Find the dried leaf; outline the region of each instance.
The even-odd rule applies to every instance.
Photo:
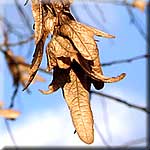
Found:
[[[53,78],[52,82],[49,86],[47,91],[43,90],[39,90],[41,93],[46,94],[50,94],[56,91],[60,88],[64,86],[67,82],[70,82],[69,73],[70,69],[60,69],[59,67],[55,67],[54,70],[53,74]]]
[[[38,43],[41,39],[44,36],[42,35],[46,36],[50,33],[51,34],[53,34],[54,29],[56,22],[56,16],[55,18],[53,12],[51,8],[48,4],[48,1],[36,0],[32,0],[32,11],[35,23],[35,43],[38,44]]]
[[[47,71],[51,71],[54,67],[59,66],[59,68],[66,69],[68,69],[70,66],[70,58],[66,58],[62,57],[57,58],[56,55],[55,47],[52,42],[50,42],[47,47],[46,51],[47,57]]]
[[[116,77],[111,77],[113,78],[103,76],[102,74],[103,74],[102,72],[100,63],[98,50],[97,45],[94,39],[94,34],[105,37],[110,38],[114,37],[106,33],[99,31],[98,30],[88,26],[84,25],[81,24],[74,21],[70,21],[70,22],[63,25],[62,25],[60,30],[62,35],[66,36],[72,40],[72,41],[79,52],[78,56],[74,58],[76,59],[76,60],[91,77],[92,78],[96,80],[100,80],[104,82],[115,82],[119,81],[126,76],[124,75],[126,74],[122,74]],[[86,62],[89,60],[92,60],[91,65],[88,65],[90,64]],[[80,59],[81,56],[84,59]]]
[[[32,0],[32,11],[35,23],[35,37],[36,49],[34,54],[30,71],[29,79],[24,89],[22,90],[25,90],[30,84],[34,78],[37,72],[42,60],[44,44],[48,34],[51,33],[53,33],[55,21],[55,17],[53,15],[51,11],[48,11],[49,8],[47,6],[44,2],[45,1],[37,0]]]
[[[66,69],[70,67],[71,62],[70,57],[76,54],[77,53],[76,49],[75,51],[69,40],[60,36],[54,37],[56,36],[54,36],[51,41],[48,45],[46,50],[47,56],[47,67],[49,72],[54,67],[57,65],[60,67],[58,68]]]
[[[56,57],[70,57],[78,53],[74,48],[68,39],[60,36],[58,35],[59,36],[54,36],[51,41],[51,44],[52,42],[54,48],[52,48],[56,51],[54,52]]]
[[[57,59],[57,63],[59,67],[59,68],[64,69],[68,69],[70,66],[71,62],[70,58],[60,57],[58,58]]]
[[[35,37],[36,49],[34,54],[30,71],[30,77],[24,89],[25,90],[30,84],[34,78],[41,63],[42,59],[44,44],[48,34],[50,33],[52,34],[54,30],[54,26],[56,19],[53,15],[51,11],[48,11],[48,9],[49,9],[44,1],[38,0],[32,0],[32,11],[35,23]]]
[[[43,16],[42,5],[41,0],[32,0],[32,11],[35,23],[35,43],[38,44],[38,43],[41,39],[43,35]]]
[[[71,115],[73,123],[78,134],[81,140],[88,144],[90,144],[92,143],[94,139],[93,120],[92,112],[90,107],[89,96],[90,84],[88,76],[87,76],[81,68],[77,64],[73,64],[72,67],[74,68],[70,70],[70,82],[65,84],[63,88],[63,91],[65,99],[70,110]]]
[[[12,95],[11,100],[13,101],[18,91],[20,79],[21,74],[19,70],[19,66],[17,62],[15,61],[17,61],[15,57],[16,56],[14,56],[12,51],[8,49],[9,50],[5,51],[5,55],[8,67],[13,78],[13,84],[15,87],[15,89]]]
[[[57,62],[55,54],[53,53],[54,49],[53,51],[54,48],[52,44],[52,42],[49,42],[46,49],[47,61],[47,71],[51,71],[56,65],[57,67]]]
[[[51,12],[51,11],[44,10],[47,11],[47,16],[46,14],[43,18],[44,25],[43,26],[44,35],[45,33],[49,34],[53,34],[55,25],[56,25],[56,20],[57,22],[56,17],[54,17],[52,13]],[[48,9],[47,6],[46,8]]]
[[[126,75],[127,74],[123,73],[116,77],[108,77],[104,76],[102,72],[100,63],[99,62],[99,58],[97,57],[94,61],[90,61],[85,59],[80,55],[79,54],[76,58],[75,56],[75,59],[81,66],[89,76],[93,79],[97,81],[101,81],[100,82],[102,81],[106,83],[118,82],[119,81],[123,79]]]
[[[8,119],[16,119],[20,114],[20,112],[15,110],[9,109],[0,109],[0,116]]]
[[[6,55],[5,55],[9,69],[13,77],[13,81],[15,86],[19,86],[18,85],[20,79],[20,76],[19,67],[16,59],[12,51],[11,50],[7,50],[6,53]]]
[[[115,36],[107,33],[95,28],[94,27],[79,23],[80,22],[76,22],[80,25],[78,26],[83,26],[81,27],[85,28],[85,34],[86,32],[89,36],[89,33],[93,38],[94,35],[99,36],[105,38],[115,38]]]
[[[110,35],[100,31],[98,32],[99,31],[95,29],[82,24],[75,21],[70,21],[69,23],[65,23],[65,24],[61,26],[60,30],[61,34],[68,37],[73,43],[79,52],[85,59],[90,60],[95,60],[96,57],[97,59],[97,48],[96,43],[94,39],[94,34],[95,34],[99,36],[108,37],[106,38],[110,38],[114,37]]]
[[[26,85],[23,90],[27,89],[30,84],[34,78],[37,72],[42,60],[43,52],[44,45],[45,39],[41,39],[37,45],[33,56],[35,58],[33,58],[31,67],[29,72],[29,76],[30,76],[28,81],[27,81]]]
[[[25,59],[23,57],[19,56],[15,56],[11,50],[8,50],[6,51],[7,55],[6,53],[6,58],[8,65],[8,66],[13,77],[14,83],[15,86],[19,86],[19,82],[20,83],[24,86],[22,87],[25,87],[25,83],[29,78],[28,73],[30,69],[31,68],[27,65],[25,65],[26,63],[25,64]],[[34,81],[39,81],[44,82],[45,80],[45,79],[38,75],[36,75],[32,83],[36,82]],[[29,91],[30,90],[26,91],[29,92]]]
[[[67,10],[65,9],[69,9],[71,4],[72,4],[73,0],[51,0],[51,4],[52,4],[55,10],[55,12],[59,12],[64,9]]]

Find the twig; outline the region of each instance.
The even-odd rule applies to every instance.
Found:
[[[120,98],[118,98],[114,96],[110,95],[95,91],[91,91],[91,94],[94,94],[105,97],[111,100],[113,100],[120,103],[132,108],[134,108],[138,110],[144,111],[144,112],[149,114],[150,112],[150,110],[148,110],[144,107],[143,107],[129,103],[129,102],[126,101],[128,100],[123,100]]]
[[[144,30],[141,25],[141,20],[140,22],[138,17],[137,19],[136,17],[132,10],[129,6],[126,6],[127,11],[129,15],[130,19],[132,23],[138,31],[143,38],[146,39],[146,32],[145,34]]]
[[[83,3],[82,6],[83,6],[83,10],[85,10],[85,11],[91,20],[91,22],[92,20],[94,24],[99,25],[100,23],[99,19],[97,18],[96,17],[96,16],[93,12],[93,10],[92,12],[88,4],[87,3]],[[101,27],[106,31],[107,31],[103,25],[101,23]]]
[[[103,66],[109,66],[117,64],[128,63],[130,63],[137,60],[145,58],[149,58],[150,56],[149,54],[143,54],[145,55],[136,56],[128,59],[124,59],[110,62],[100,64]]]
[[[104,97],[102,101],[101,100],[102,108],[103,115],[103,119],[105,126],[105,132],[107,133],[109,141],[110,140],[112,140],[112,134],[110,128],[109,116],[107,102]]]
[[[9,123],[7,119],[4,119],[5,124],[9,135],[11,139],[11,140],[15,147],[17,146],[15,139],[10,127]]]
[[[8,29],[6,30],[10,33],[11,33],[20,38],[22,38],[24,34],[23,34],[18,30],[16,29],[18,29],[16,24],[13,24],[10,22],[9,21],[5,16],[0,16],[0,21],[2,22],[3,26],[6,26],[4,27]]]
[[[76,2],[91,2],[98,3],[109,4],[122,5],[129,5],[131,4],[124,0],[120,1],[121,0],[76,0]]]
[[[25,44],[32,40],[33,40],[34,36],[33,35],[24,40],[19,41],[15,43],[7,43],[7,46],[12,47],[13,46],[17,46]],[[6,46],[4,42],[3,44],[0,44],[0,47],[2,47]]]
[[[106,23],[106,19],[107,20],[103,11],[99,6],[100,5],[98,5],[94,3],[94,8],[96,9],[99,14],[98,16],[102,16],[101,17],[104,23],[105,21]]]
[[[30,20],[27,15],[25,11],[23,11],[23,9],[19,3],[18,0],[15,0],[15,4],[18,11],[21,19],[23,20],[26,25],[26,26],[30,32],[31,33],[33,33],[30,23]]]
[[[94,124],[95,128],[98,133],[98,134],[100,137],[102,141],[105,146],[110,147],[110,146],[105,139],[99,129],[96,124]]]

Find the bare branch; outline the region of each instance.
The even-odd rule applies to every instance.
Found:
[[[101,132],[96,124],[94,124],[96,130],[102,141],[105,146],[110,147],[110,146],[105,139]]]
[[[141,25],[141,21],[139,21],[140,19],[136,17],[136,16],[133,12],[131,8],[128,6],[126,8],[130,18],[131,22],[135,27],[143,38],[146,39],[146,33],[144,31],[143,27]]]
[[[26,26],[31,34],[33,33],[30,23],[30,20],[25,11],[23,11],[23,9],[19,3],[18,0],[15,0],[15,4],[18,11],[21,19],[23,19],[23,20],[26,25]]]
[[[134,108],[138,110],[140,110],[144,112],[149,114],[150,112],[150,110],[148,110],[144,107],[143,107],[129,103],[129,102],[126,101],[128,100],[124,100],[120,98],[118,98],[114,96],[110,95],[100,92],[95,91],[91,91],[91,94],[94,94],[105,97],[111,100],[113,100],[120,103],[132,108]]]
[[[4,119],[4,122],[6,127],[11,140],[15,147],[17,146],[16,141],[13,134],[9,123],[7,119]]]
[[[25,44],[31,41],[32,39],[33,41],[34,36],[33,35],[24,40],[19,41],[15,43],[7,43],[7,47],[8,46],[10,47],[19,46]],[[0,47],[5,47],[6,45],[5,43],[1,44],[0,43]]]
[[[134,57],[131,58],[118,60],[104,63],[100,64],[103,66],[109,66],[119,64],[126,63],[130,63],[134,61],[146,58],[149,58],[150,56],[149,54],[145,54],[143,55],[142,55]]]

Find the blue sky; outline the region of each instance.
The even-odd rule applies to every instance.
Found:
[[[38,92],[38,89],[46,89],[52,77],[39,72],[39,74],[46,78],[46,83],[36,83],[30,86],[32,94],[27,96],[26,92],[22,92],[22,87],[20,88],[19,93],[16,99],[16,103],[15,108],[21,111],[21,116],[14,122],[10,123],[15,138],[18,145],[26,145],[31,146],[31,145],[66,146],[87,146],[77,137],[79,136],[73,134],[74,130],[67,105],[64,100],[60,90],[50,95],[45,96]],[[93,26],[108,32],[116,36],[116,39],[109,39],[95,38],[101,40],[98,44],[100,53],[101,62],[108,62],[113,60],[124,59],[147,53],[146,52],[146,45],[145,41],[130,22],[126,9],[124,7],[105,4],[106,5],[98,4],[104,12],[106,20],[104,23],[96,10],[93,3],[88,3],[91,10],[100,24],[96,23],[88,16],[83,4],[76,1],[73,5],[82,22]],[[103,136],[110,145],[122,145],[129,141],[141,138],[146,137],[146,115],[142,112],[127,107],[121,104],[111,101],[112,100],[92,95],[91,104],[96,125],[99,129]],[[100,91],[119,97],[126,100],[131,103],[143,106],[146,106],[146,61],[143,59],[127,64],[123,64],[106,67],[103,67],[104,75],[111,76],[115,76],[123,72],[127,74],[126,78],[119,82],[111,84],[105,84],[105,88]],[[0,99],[5,101],[6,106],[8,106],[12,92],[12,79],[9,75],[9,72],[3,59],[3,56],[1,56],[0,70],[1,76],[0,80],[1,84],[0,91]],[[0,6],[3,8],[3,12],[14,23],[18,25],[23,25],[15,10],[14,4],[4,4]],[[7,132],[3,119],[0,117],[0,147],[8,145],[13,145]],[[102,146],[105,145],[95,129],[95,141],[91,146]],[[145,15],[137,9],[133,10],[144,23]],[[28,50],[26,46],[17,50],[17,54],[23,53]],[[26,11],[30,12],[30,5],[25,7]],[[45,59],[44,57],[42,65],[44,67],[46,66]],[[108,121],[106,118],[105,108],[107,108]],[[32,57],[28,57],[28,62],[31,62]],[[12,42],[16,40],[13,36],[11,38]],[[29,51],[34,51],[32,46]],[[27,33],[25,29],[20,29]],[[110,132],[108,135],[108,128]],[[31,20],[31,26],[33,21]],[[106,122],[110,122],[107,125]]]

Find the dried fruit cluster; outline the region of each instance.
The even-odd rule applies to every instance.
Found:
[[[94,141],[94,132],[93,125],[94,123],[91,108],[90,109],[89,95],[90,87],[92,83],[96,89],[100,89],[104,87],[104,82],[110,83],[119,81],[125,77],[124,73],[116,77],[105,77],[103,74],[100,63],[98,50],[96,42],[94,39],[94,35],[107,38],[113,38],[114,36],[108,34],[89,26],[77,22],[70,12],[70,6],[72,2],[71,0],[32,0],[32,10],[35,23],[35,39],[36,47],[30,71],[30,77],[26,85],[25,89],[28,87],[34,78],[37,72],[42,60],[43,52],[44,45],[48,35],[51,34],[51,39],[46,48],[47,62],[47,70],[50,71],[53,69],[53,79],[48,87],[48,91],[41,90],[41,92],[45,94],[49,94],[61,88],[62,88],[63,94],[69,108],[74,126],[81,140],[89,144]]]

